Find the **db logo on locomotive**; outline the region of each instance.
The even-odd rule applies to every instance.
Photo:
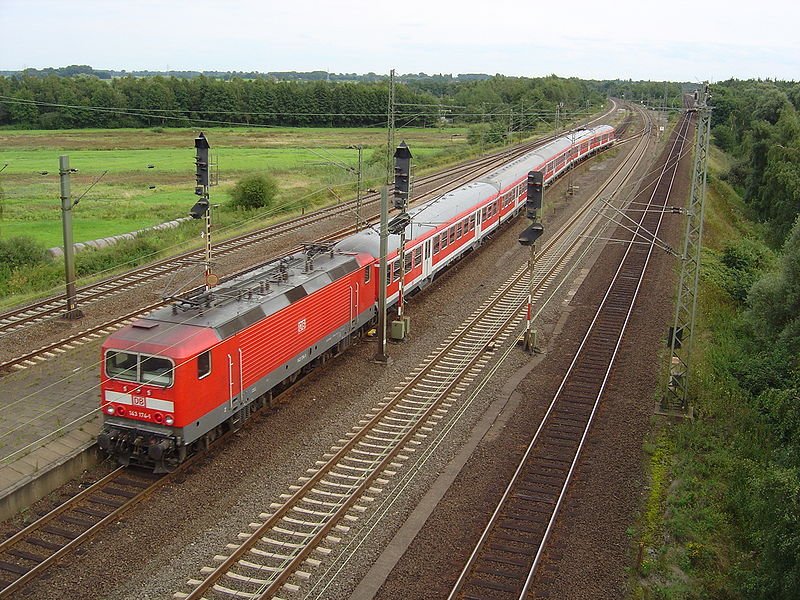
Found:
[[[145,407],[146,405],[146,401],[145,397],[138,396],[132,395],[132,404],[135,406]]]

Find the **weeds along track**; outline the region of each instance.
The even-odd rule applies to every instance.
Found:
[[[449,595],[449,599],[525,599],[531,589],[537,567],[573,474],[608,380],[615,368],[615,359],[642,284],[643,277],[653,251],[680,160],[686,151],[686,136],[690,126],[689,116],[685,115],[676,128],[660,163],[662,167],[646,189],[652,186],[652,192],[646,208],[632,210],[626,250],[575,356],[497,507]]]
[[[365,517],[371,506],[418,452],[422,451],[456,410],[457,401],[495,358],[495,352],[512,337],[522,320],[529,290],[528,268],[520,267],[511,278],[398,386],[337,442],[293,487],[249,525],[251,530],[239,533],[236,542],[228,544],[223,553],[215,556],[216,566],[205,566],[200,569],[201,578],[188,580],[187,591],[177,591],[174,598],[197,600],[201,598],[277,598],[300,597],[313,577],[312,573],[333,551],[333,547]],[[583,245],[589,244],[585,235],[604,220],[597,210],[601,194],[614,181],[625,180],[642,158],[648,142],[645,137],[590,201],[555,235],[545,243],[534,282],[534,298],[539,298],[563,276],[562,272]]]

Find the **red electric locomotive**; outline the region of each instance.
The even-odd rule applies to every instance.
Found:
[[[376,318],[376,283],[372,273],[373,257],[356,253],[344,253],[314,245],[302,253],[252,271],[244,278],[224,283],[210,291],[154,312],[111,335],[103,345],[102,398],[105,425],[97,444],[124,464],[131,462],[153,465],[158,473],[172,468],[184,459],[188,450],[206,444],[222,432],[224,424],[235,426],[254,409],[268,401],[274,388],[283,382],[293,382],[304,369],[324,360],[346,346],[351,336]]]
[[[124,464],[134,463],[152,466],[157,473],[172,470],[193,450],[206,445],[227,428],[235,428],[255,409],[269,402],[275,390],[294,382],[300,374],[337,353],[377,319],[379,235],[368,228],[333,245],[308,244],[304,251],[261,267],[205,292],[158,310],[111,335],[102,346],[101,406],[106,418],[97,444]],[[530,170],[542,170],[548,184],[576,162],[614,142],[614,129],[603,125],[564,136],[480,179],[409,210],[411,221],[405,232],[405,288],[409,293],[431,282],[437,273],[475,247],[502,224],[523,210],[527,175]],[[399,235],[390,235],[386,286],[390,304],[398,301],[400,272]]]

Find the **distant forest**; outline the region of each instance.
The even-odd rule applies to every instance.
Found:
[[[191,126],[221,124],[272,126],[382,126],[386,121],[389,88],[387,76],[292,72],[270,73],[201,73],[187,72],[141,76],[74,65],[57,69],[28,70],[0,78],[0,127],[49,129],[103,127]],[[526,130],[540,121],[553,121],[557,105],[562,118],[596,107],[610,95],[676,106],[680,105],[681,86],[670,82],[590,81],[561,77],[525,78],[473,74],[429,76],[423,73],[398,76],[395,90],[397,126],[431,126],[453,121],[460,123],[501,122],[510,130]]]
[[[41,77],[52,75],[63,77],[72,77],[78,75],[86,75],[108,80],[119,77],[150,77],[155,76],[185,78],[191,78],[203,76],[216,79],[228,80],[236,78],[243,79],[270,79],[284,81],[320,81],[366,83],[372,83],[387,80],[387,75],[370,72],[365,74],[349,73],[333,73],[325,71],[311,71],[307,72],[285,71],[260,72],[256,71],[186,71],[181,70],[155,71],[146,70],[136,71],[96,69],[88,65],[71,65],[65,67],[40,69],[30,68],[20,71],[0,71],[0,76]],[[484,74],[442,74],[428,75],[424,73],[397,75],[397,81],[402,82],[421,80],[462,82],[489,79],[492,75]]]

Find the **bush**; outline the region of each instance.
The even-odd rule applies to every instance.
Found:
[[[19,293],[26,293],[32,290],[48,289],[59,281],[59,277],[63,278],[63,268],[51,261],[44,246],[27,237],[16,237],[0,241],[0,298]]]
[[[0,240],[0,264],[8,268],[8,270],[14,270],[23,267],[29,267],[44,263],[48,260],[48,255],[45,247],[31,238],[25,237],[14,237],[6,240]]]
[[[246,177],[238,182],[231,191],[232,201],[232,206],[249,210],[268,207],[273,203],[278,191],[278,185],[274,178],[268,175],[255,175]]]
[[[499,144],[507,142],[508,132],[506,124],[496,121],[490,124],[484,123],[477,124],[469,128],[467,136],[468,143],[472,145],[487,144]]]

